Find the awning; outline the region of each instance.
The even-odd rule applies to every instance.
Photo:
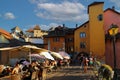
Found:
[[[12,47],[0,48],[0,51],[9,50],[13,50],[19,48],[21,46],[16,46],[18,47]]]
[[[43,51],[48,51],[48,50],[41,48],[35,47],[37,46],[29,45],[24,45],[22,46],[11,47],[1,48],[0,47],[1,52],[3,50],[28,50],[28,52],[30,48],[31,49],[38,51],[38,52]]]

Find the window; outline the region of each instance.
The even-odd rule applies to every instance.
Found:
[[[84,32],[80,32],[80,38],[85,38],[86,37],[86,33]]]
[[[67,37],[66,42],[73,42],[73,38],[68,38]]]
[[[70,46],[69,49],[69,51],[73,51],[73,46]]]
[[[56,51],[56,47],[55,48],[54,46],[53,51]]]
[[[98,20],[101,21],[103,20],[103,15],[101,14],[98,15]]]
[[[86,43],[85,42],[81,42],[80,44],[80,48],[86,48]]]
[[[54,43],[55,42],[59,42],[60,40],[58,37],[57,38],[53,38]]]

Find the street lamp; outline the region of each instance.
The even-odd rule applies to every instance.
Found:
[[[117,80],[116,65],[116,52],[115,48],[116,50],[115,45],[116,35],[118,32],[118,26],[113,24],[110,26],[109,33],[112,37],[113,45],[114,60],[114,75],[113,80]]]

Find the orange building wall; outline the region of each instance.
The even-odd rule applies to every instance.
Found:
[[[44,43],[48,45],[45,46],[45,50],[46,48],[47,50],[49,45],[50,51],[54,51],[57,52],[62,48],[64,48],[65,42],[64,37],[58,37],[60,38],[59,42],[54,42],[53,39],[54,38],[56,37],[49,37],[51,38],[46,38],[44,42],[46,42]],[[52,49],[55,48],[56,48],[56,50]],[[48,42],[49,42],[49,43],[48,44]]]
[[[50,38],[44,38],[44,45],[45,43],[44,48],[47,49],[48,49],[48,39]]]
[[[68,34],[70,35],[67,35],[66,34],[65,39],[69,39],[72,38],[73,40],[73,41],[69,42],[67,41],[65,44],[65,48],[66,50],[65,50],[67,53],[71,53],[74,52],[74,39],[74,34]],[[71,50],[67,50],[69,48],[69,47],[73,47],[73,48],[72,52]]]

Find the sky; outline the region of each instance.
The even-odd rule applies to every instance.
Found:
[[[51,27],[55,27],[59,25],[66,24],[64,25],[71,28],[75,28],[77,23],[78,25],[78,26],[82,24],[88,20],[88,16],[87,11],[88,5],[95,1],[104,2],[104,10],[108,8],[112,8],[112,6],[115,6],[115,8],[119,13],[120,9],[120,1],[118,0],[0,0],[0,28],[1,28],[9,32],[11,31],[11,29],[17,26],[22,30],[25,31],[29,29],[29,28],[33,28],[35,25],[39,25],[41,29],[46,30],[47,30]]]

